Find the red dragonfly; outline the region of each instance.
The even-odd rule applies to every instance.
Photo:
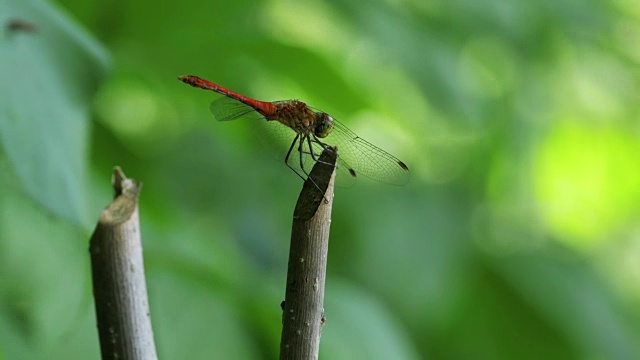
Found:
[[[338,170],[345,172],[354,181],[358,173],[380,182],[401,185],[409,180],[409,168],[401,161],[392,155],[359,137],[345,126],[326,113],[312,108],[303,102],[296,100],[289,100],[269,102],[252,99],[196,76],[180,76],[179,80],[194,87],[213,91],[226,96],[211,102],[210,110],[218,121],[226,121],[244,118],[249,118],[268,125],[270,132],[281,139],[288,139],[285,164],[304,180],[309,175],[308,168],[317,161],[320,153],[329,146],[338,146]],[[298,162],[290,162],[290,157],[295,147],[298,158]],[[329,143],[324,142],[325,137]]]

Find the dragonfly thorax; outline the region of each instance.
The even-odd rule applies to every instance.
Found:
[[[329,135],[333,128],[334,120],[329,114],[322,112],[316,112],[316,118],[314,132],[315,136],[319,138],[323,138]]]

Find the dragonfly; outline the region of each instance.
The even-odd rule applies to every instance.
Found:
[[[196,76],[189,75],[177,77],[183,82],[194,87],[215,92],[225,96],[211,102],[210,110],[216,120],[224,122],[239,119],[249,119],[266,126],[264,132],[270,132],[283,146],[283,151],[288,146],[285,158],[285,164],[304,180],[310,178],[308,169],[318,161],[319,155],[322,151],[337,146],[338,169],[349,179],[341,183],[351,185],[359,174],[383,183],[402,185],[409,181],[409,170],[406,164],[387,152],[361,138],[327,113],[313,108],[300,100],[262,101],[253,99]],[[298,159],[293,161],[294,148]]]

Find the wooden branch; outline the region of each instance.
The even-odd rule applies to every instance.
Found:
[[[115,192],[114,201],[101,212],[99,221],[90,241],[90,249],[94,295],[102,359],[157,359],[150,317],[143,263],[141,237],[138,212],[138,197],[141,186],[131,179],[127,179],[120,169],[116,167],[111,181]]]
[[[305,183],[299,197],[294,213],[288,267],[285,301],[283,305],[283,327],[280,348],[280,359],[317,359],[318,355],[321,331],[324,321],[324,311],[323,307],[327,257],[335,172],[336,155],[337,149],[324,150],[311,172],[310,177]]]

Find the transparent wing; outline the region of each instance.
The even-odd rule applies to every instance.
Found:
[[[407,183],[409,179],[409,171],[407,166],[401,161],[392,155],[361,138],[354,133],[338,121],[334,119],[334,127],[331,133],[324,139],[319,139],[330,145],[337,146],[340,159],[354,169],[356,174],[365,176],[380,182],[397,185],[402,185]]]
[[[223,96],[210,103],[210,110],[217,121],[229,121],[239,119],[244,119],[253,120],[264,119],[264,117],[252,107],[232,98]]]

